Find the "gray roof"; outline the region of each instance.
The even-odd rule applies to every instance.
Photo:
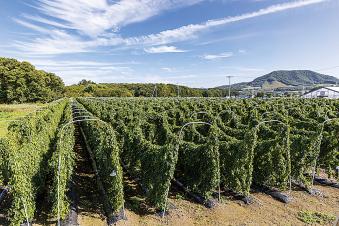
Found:
[[[320,87],[317,89],[309,91],[303,94],[303,96],[313,92],[320,89],[324,88],[325,89],[331,90],[335,92],[338,92],[339,94],[339,87],[338,86],[335,86],[331,87]]]

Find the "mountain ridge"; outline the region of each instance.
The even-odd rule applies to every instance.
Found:
[[[278,71],[273,71],[269,73],[259,77],[250,82],[245,82],[233,84],[232,87],[239,88],[247,86],[256,87],[263,87],[261,88],[270,87],[277,88],[289,86],[309,86],[323,84],[334,84],[339,83],[339,79],[333,76],[323,74],[309,70],[276,70]],[[229,86],[225,85],[217,87],[215,88],[224,88]]]

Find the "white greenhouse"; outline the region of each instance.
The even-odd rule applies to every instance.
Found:
[[[305,98],[320,98],[335,99],[339,99],[339,87],[323,87],[306,93],[302,96]]]

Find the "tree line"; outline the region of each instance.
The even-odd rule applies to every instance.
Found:
[[[223,97],[228,95],[228,90],[217,88],[206,89],[198,88],[192,88],[184,86],[179,86],[171,84],[164,84],[142,83],[103,83],[97,84],[91,81],[87,80],[82,80],[76,85],[72,85],[65,88],[65,95],[68,97],[178,97],[176,96],[185,97]],[[236,91],[232,91],[232,95],[236,95]]]
[[[147,84],[137,83],[133,84],[127,83],[103,83],[97,84],[88,80],[83,80],[75,85],[65,86],[63,80],[55,74],[36,69],[33,65],[26,61],[21,62],[15,59],[5,58],[0,58],[0,103],[4,103],[49,102],[64,97],[174,97],[178,96],[183,97],[223,97],[228,95],[228,91],[224,89],[218,88],[205,89],[199,88],[191,88],[184,86],[179,86],[171,84]],[[231,95],[237,95],[236,91],[232,91]]]
[[[14,59],[4,58],[0,58],[0,103],[13,103],[36,102],[49,102],[62,97],[64,92],[65,86],[61,78],[52,73],[49,73],[41,70],[37,70],[33,65],[27,62],[20,62]]]

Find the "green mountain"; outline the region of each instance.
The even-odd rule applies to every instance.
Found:
[[[293,86],[307,85],[322,84],[334,84],[339,83],[339,79],[336,78],[332,76],[322,74],[308,70],[282,70],[278,71],[274,71],[270,73],[263,76],[257,78],[248,84],[248,85],[253,86],[262,86],[268,83],[270,84],[275,83],[282,83],[282,85]]]
[[[265,89],[273,89],[285,87],[296,86],[310,86],[322,84],[334,84],[339,83],[339,79],[335,77],[318,73],[313,71],[307,70],[280,70],[278,71],[274,71],[268,74],[259,77],[250,82],[246,83],[242,82],[242,83],[233,84],[231,88],[238,89],[243,88],[247,86],[256,87],[261,87]],[[218,87],[216,88],[224,88],[229,87],[226,85]]]

